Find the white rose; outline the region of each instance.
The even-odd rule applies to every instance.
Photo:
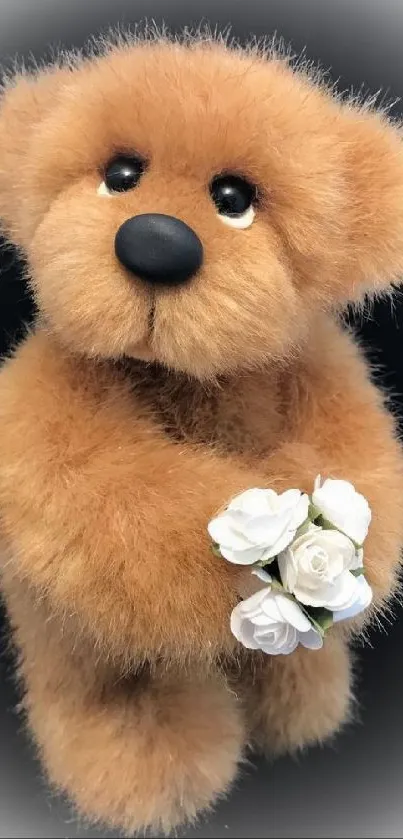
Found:
[[[309,620],[296,603],[285,595],[274,590],[269,586],[256,593],[236,606],[231,615],[231,629],[233,634],[242,645],[248,649],[255,650],[260,650],[269,655],[286,655],[292,653],[300,643],[305,647],[312,650],[321,648],[323,644],[322,636],[312,626]]]
[[[357,579],[356,599],[351,606],[343,610],[335,612],[333,616],[333,622],[339,622],[348,619],[352,619],[368,608],[372,601],[373,593],[371,588],[363,575],[360,575]]]
[[[308,517],[309,497],[296,489],[291,489],[279,494],[270,489],[250,489],[233,499],[226,510],[210,522],[208,529],[211,538],[219,546],[221,555],[230,562],[242,565],[248,565],[275,557],[292,542],[298,529]]]
[[[345,480],[326,479],[321,487],[320,475],[316,480],[312,500],[313,504],[319,511],[325,520],[341,531],[358,545],[362,545],[367,535],[371,519],[371,510],[365,497],[356,491],[353,485]]]
[[[280,555],[278,562],[282,583],[285,589],[293,594],[302,605],[325,608],[333,612],[350,609],[357,600],[359,593],[359,578],[350,572],[357,567],[357,553],[354,545],[348,537],[336,530],[327,530],[311,525],[308,531],[302,535],[285,551]]]

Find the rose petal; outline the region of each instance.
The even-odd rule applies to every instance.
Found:
[[[286,529],[290,528],[290,517],[289,510],[278,514],[269,514],[257,516],[245,521],[241,531],[252,544],[264,546],[264,547],[274,545],[282,535]]]
[[[321,475],[317,475],[314,482],[314,492],[320,488],[321,484]]]
[[[286,631],[281,638],[277,638],[273,641],[271,643],[263,641],[261,647],[262,651],[270,655],[288,655],[295,651],[299,643],[299,639],[297,631],[293,627],[288,626]]]
[[[261,609],[263,603],[267,596],[269,589],[265,588],[255,593],[245,600],[240,603],[237,608],[248,614],[252,612],[256,609]]]
[[[299,634],[299,641],[301,645],[308,649],[313,650],[319,649],[323,647],[323,638],[317,630],[312,627],[308,632],[304,632]]]
[[[277,540],[274,544],[266,548],[262,551],[261,562],[267,561],[276,557],[290,546],[293,541],[295,537],[295,532],[294,528],[290,528],[288,527]]]
[[[318,508],[326,520],[330,522],[357,543],[361,545],[366,538],[371,520],[371,511],[367,500],[362,494],[358,493],[350,482],[342,480],[327,479],[322,486],[315,488],[312,497],[313,504]]]
[[[258,612],[256,612],[249,615],[249,616],[256,628],[257,632],[263,631],[267,632],[268,629],[272,627],[276,622],[274,618],[270,615],[268,615],[262,611]]]
[[[373,600],[373,593],[371,588],[363,575],[362,575],[357,578],[357,598],[354,603],[345,609],[334,612],[333,617],[334,623],[353,618],[368,608]]]
[[[305,522],[308,517],[309,509],[309,498],[307,494],[302,494],[299,502],[294,511],[293,524],[296,530]]]
[[[293,592],[297,579],[297,565],[294,557],[293,550],[287,549],[278,555],[278,564],[281,581],[285,589],[290,592]]]
[[[293,626],[297,630],[301,632],[306,632],[310,630],[311,624],[309,620],[295,601],[285,595],[279,594],[275,595],[276,604],[279,610],[281,616],[285,621]]]
[[[269,584],[272,582],[272,578],[268,572],[264,569],[262,568],[258,568],[250,572],[255,576],[256,576],[262,581],[267,584]]]
[[[261,608],[267,618],[271,620],[274,623],[284,623],[284,619],[279,608],[277,600],[277,596],[273,592],[269,595],[262,599]]]
[[[258,547],[249,548],[248,550],[239,551],[235,551],[231,549],[220,546],[220,552],[224,559],[234,564],[247,566],[248,565],[252,565],[261,560],[262,554],[262,549]]]
[[[326,584],[316,590],[309,590],[302,588],[297,584],[294,588],[294,595],[303,605],[328,609],[332,611],[348,608],[356,600],[357,583],[358,579],[347,570],[333,583]]]
[[[226,547],[232,550],[244,550],[255,546],[244,535],[235,528],[231,519],[226,513],[210,521],[208,528],[208,532],[213,541],[220,546]]]
[[[244,492],[232,500],[228,506],[228,510],[233,511],[239,511],[246,514],[254,516],[268,514],[274,511],[278,496],[274,490],[266,489],[252,488]]]
[[[230,624],[233,635],[242,645],[248,649],[256,650],[259,649],[259,644],[255,641],[254,636],[255,629],[253,624],[248,620],[241,618],[236,606],[231,615]]]

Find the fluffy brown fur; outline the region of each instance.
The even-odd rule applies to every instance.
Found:
[[[292,656],[273,659],[239,650],[229,630],[229,616],[243,581],[238,570],[212,555],[206,531],[208,520],[235,494],[251,486],[297,487],[309,491],[317,473],[350,479],[368,498],[374,514],[366,554],[369,581],[375,590],[374,617],[394,591],[403,536],[403,461],[393,422],[370,378],[361,353],[336,320],[339,306],[389,288],[403,270],[403,151],[400,130],[382,114],[340,99],[278,55],[236,49],[205,40],[180,44],[163,40],[118,44],[100,56],[16,77],[6,86],[0,108],[0,213],[8,236],[25,251],[42,320],[3,367],[0,376],[0,503],[3,550],[2,584],[19,651],[28,720],[51,782],[69,794],[82,814],[128,831],[146,827],[168,830],[210,806],[230,786],[248,742],[275,753],[327,739],[344,723],[350,713],[351,677],[348,644],[351,633],[365,629],[363,622],[333,629],[322,651],[297,650]],[[119,267],[113,252],[114,233],[125,219],[143,211],[177,215],[196,230],[206,250],[203,268],[189,286],[153,292]],[[260,202],[253,226],[241,232],[221,224],[207,189],[211,177],[224,170],[243,174],[258,184]],[[106,200],[96,195],[103,167],[115,150],[134,150],[146,156],[150,165],[137,190]]]

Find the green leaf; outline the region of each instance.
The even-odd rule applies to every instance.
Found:
[[[356,577],[362,576],[364,573],[364,568],[363,566],[356,569],[350,571],[351,574]]]
[[[295,598],[290,593],[285,590],[281,582],[275,578],[273,576],[271,584],[272,589],[279,591],[288,596],[292,599],[295,600]]]
[[[277,561],[277,556],[273,556],[272,558],[267,559],[254,563],[254,567],[260,567],[264,569],[268,566],[272,564],[276,559]]]
[[[308,515],[309,519],[312,523],[316,523],[321,514],[320,515],[320,510],[311,502],[310,502],[308,511]]]
[[[211,547],[212,553],[217,557],[222,558],[222,554],[221,553],[218,545],[214,543],[213,544]]]
[[[323,609],[320,614],[318,614],[314,617],[317,623],[323,630],[325,633],[333,624],[333,615],[330,611]]]
[[[326,631],[322,628],[321,624],[317,622],[307,609],[307,608],[302,605],[298,600],[297,602],[301,610],[310,622],[314,629],[316,629],[323,639]]]
[[[298,538],[308,532],[308,530],[312,523],[312,521],[310,517],[308,517],[298,529],[296,532],[295,539],[294,537],[293,542]]]
[[[327,630],[333,625],[333,616],[331,612],[325,609],[309,607],[305,607],[299,604],[303,612],[308,618],[313,626],[323,638]]]

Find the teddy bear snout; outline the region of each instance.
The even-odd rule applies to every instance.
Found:
[[[203,246],[197,234],[184,222],[176,217],[155,213],[148,213],[135,216],[126,220],[119,229],[115,238],[115,254],[122,265],[140,279],[157,286],[175,286],[186,283],[196,274],[203,262]]]

